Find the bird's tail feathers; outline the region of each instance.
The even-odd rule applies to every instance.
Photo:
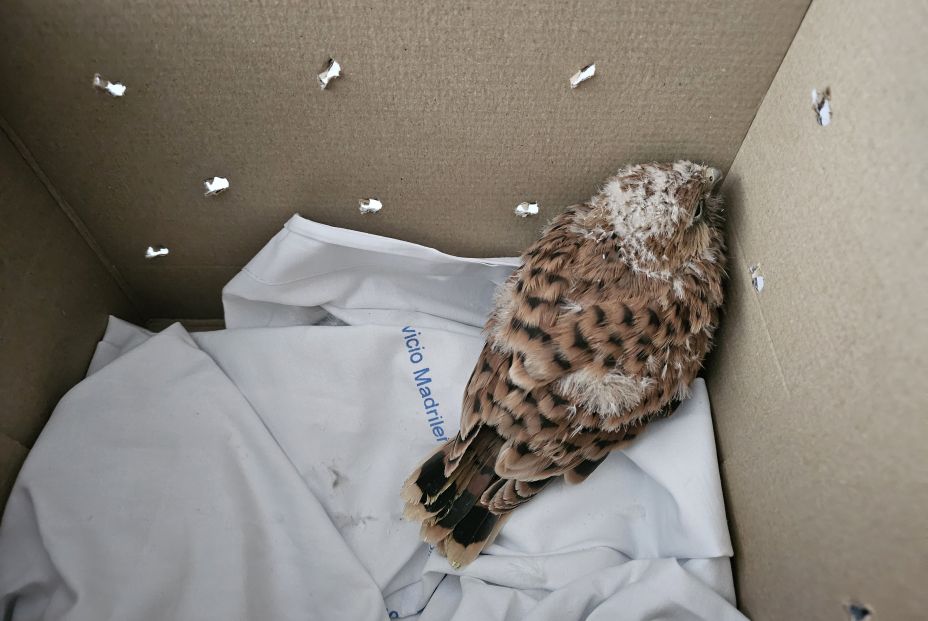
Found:
[[[404,514],[408,520],[422,522],[420,534],[424,540],[435,545],[445,555],[453,566],[462,566],[472,561],[496,536],[508,516],[508,511],[493,511],[490,507],[494,495],[510,481],[499,477],[493,468],[504,441],[493,428],[484,428],[469,437],[466,441],[456,438],[438,448],[406,481],[401,494],[406,503]]]

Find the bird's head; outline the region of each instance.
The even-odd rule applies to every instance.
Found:
[[[721,170],[688,161],[678,161],[671,163],[651,163],[626,166],[605,183],[600,193],[591,200],[594,210],[615,233],[616,253],[634,269],[672,278],[687,268],[698,270],[704,265],[723,262],[724,250],[721,201],[716,190],[722,177]]]

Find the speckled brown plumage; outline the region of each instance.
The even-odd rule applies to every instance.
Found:
[[[611,451],[634,439],[650,419],[670,415],[699,371],[717,325],[725,263],[719,201],[711,192],[721,177],[719,171],[689,162],[625,166],[589,202],[569,208],[550,223],[539,240],[523,253],[523,263],[501,289],[487,328],[487,341],[465,390],[459,435],[437,450],[407,481],[403,493],[408,518],[422,521],[422,538],[436,545],[455,566],[471,562],[496,535],[510,512],[562,475],[570,484],[584,481]]]

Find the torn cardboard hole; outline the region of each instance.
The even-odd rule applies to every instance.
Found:
[[[330,58],[324,70],[318,74],[318,81],[321,89],[325,90],[330,82],[332,80],[341,76],[341,66],[334,58]]]
[[[94,75],[93,82],[93,86],[97,89],[105,92],[114,97],[122,97],[125,93],[127,87],[121,83],[108,81],[98,73]]]
[[[146,249],[145,256],[146,259],[152,259],[168,255],[170,251],[168,248],[162,245],[158,245],[154,246],[150,246]]]
[[[755,264],[750,267],[750,273],[753,289],[759,293],[763,291],[765,285],[765,281],[764,277],[761,273],[761,264]]]
[[[382,202],[376,198],[368,198],[359,200],[359,211],[363,214],[371,214],[379,212],[383,206]]]
[[[872,621],[873,619],[872,611],[868,607],[858,603],[851,603],[844,606],[847,612],[851,621]]]
[[[825,127],[831,123],[832,115],[830,100],[830,87],[827,87],[821,92],[815,89],[812,90],[811,95],[814,112],[815,111],[818,124]]]
[[[524,218],[536,215],[539,213],[539,208],[537,202],[531,201],[533,202],[523,202],[516,206],[514,210],[515,215]]]
[[[581,69],[570,78],[571,89],[575,89],[581,83],[588,80],[594,76],[596,71],[595,62]]]
[[[204,180],[205,196],[215,196],[227,190],[230,186],[229,179],[219,176]]]

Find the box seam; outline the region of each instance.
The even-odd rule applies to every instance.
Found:
[[[807,5],[802,17],[799,21],[790,41],[789,45],[784,52],[776,68],[773,72],[762,97],[754,111],[753,117],[748,125],[728,166],[729,171],[734,164],[741,152],[745,141],[753,128],[757,118],[757,116],[765,102],[772,86],[784,63],[786,58],[790,51],[811,7],[812,0],[807,3]]]
[[[144,317],[138,298],[116,266],[109,258],[103,249],[93,236],[91,231],[57,189],[36,160],[28,148],[6,119],[0,114],[0,132],[4,133],[56,204],[113,279],[135,310],[138,315]]]

